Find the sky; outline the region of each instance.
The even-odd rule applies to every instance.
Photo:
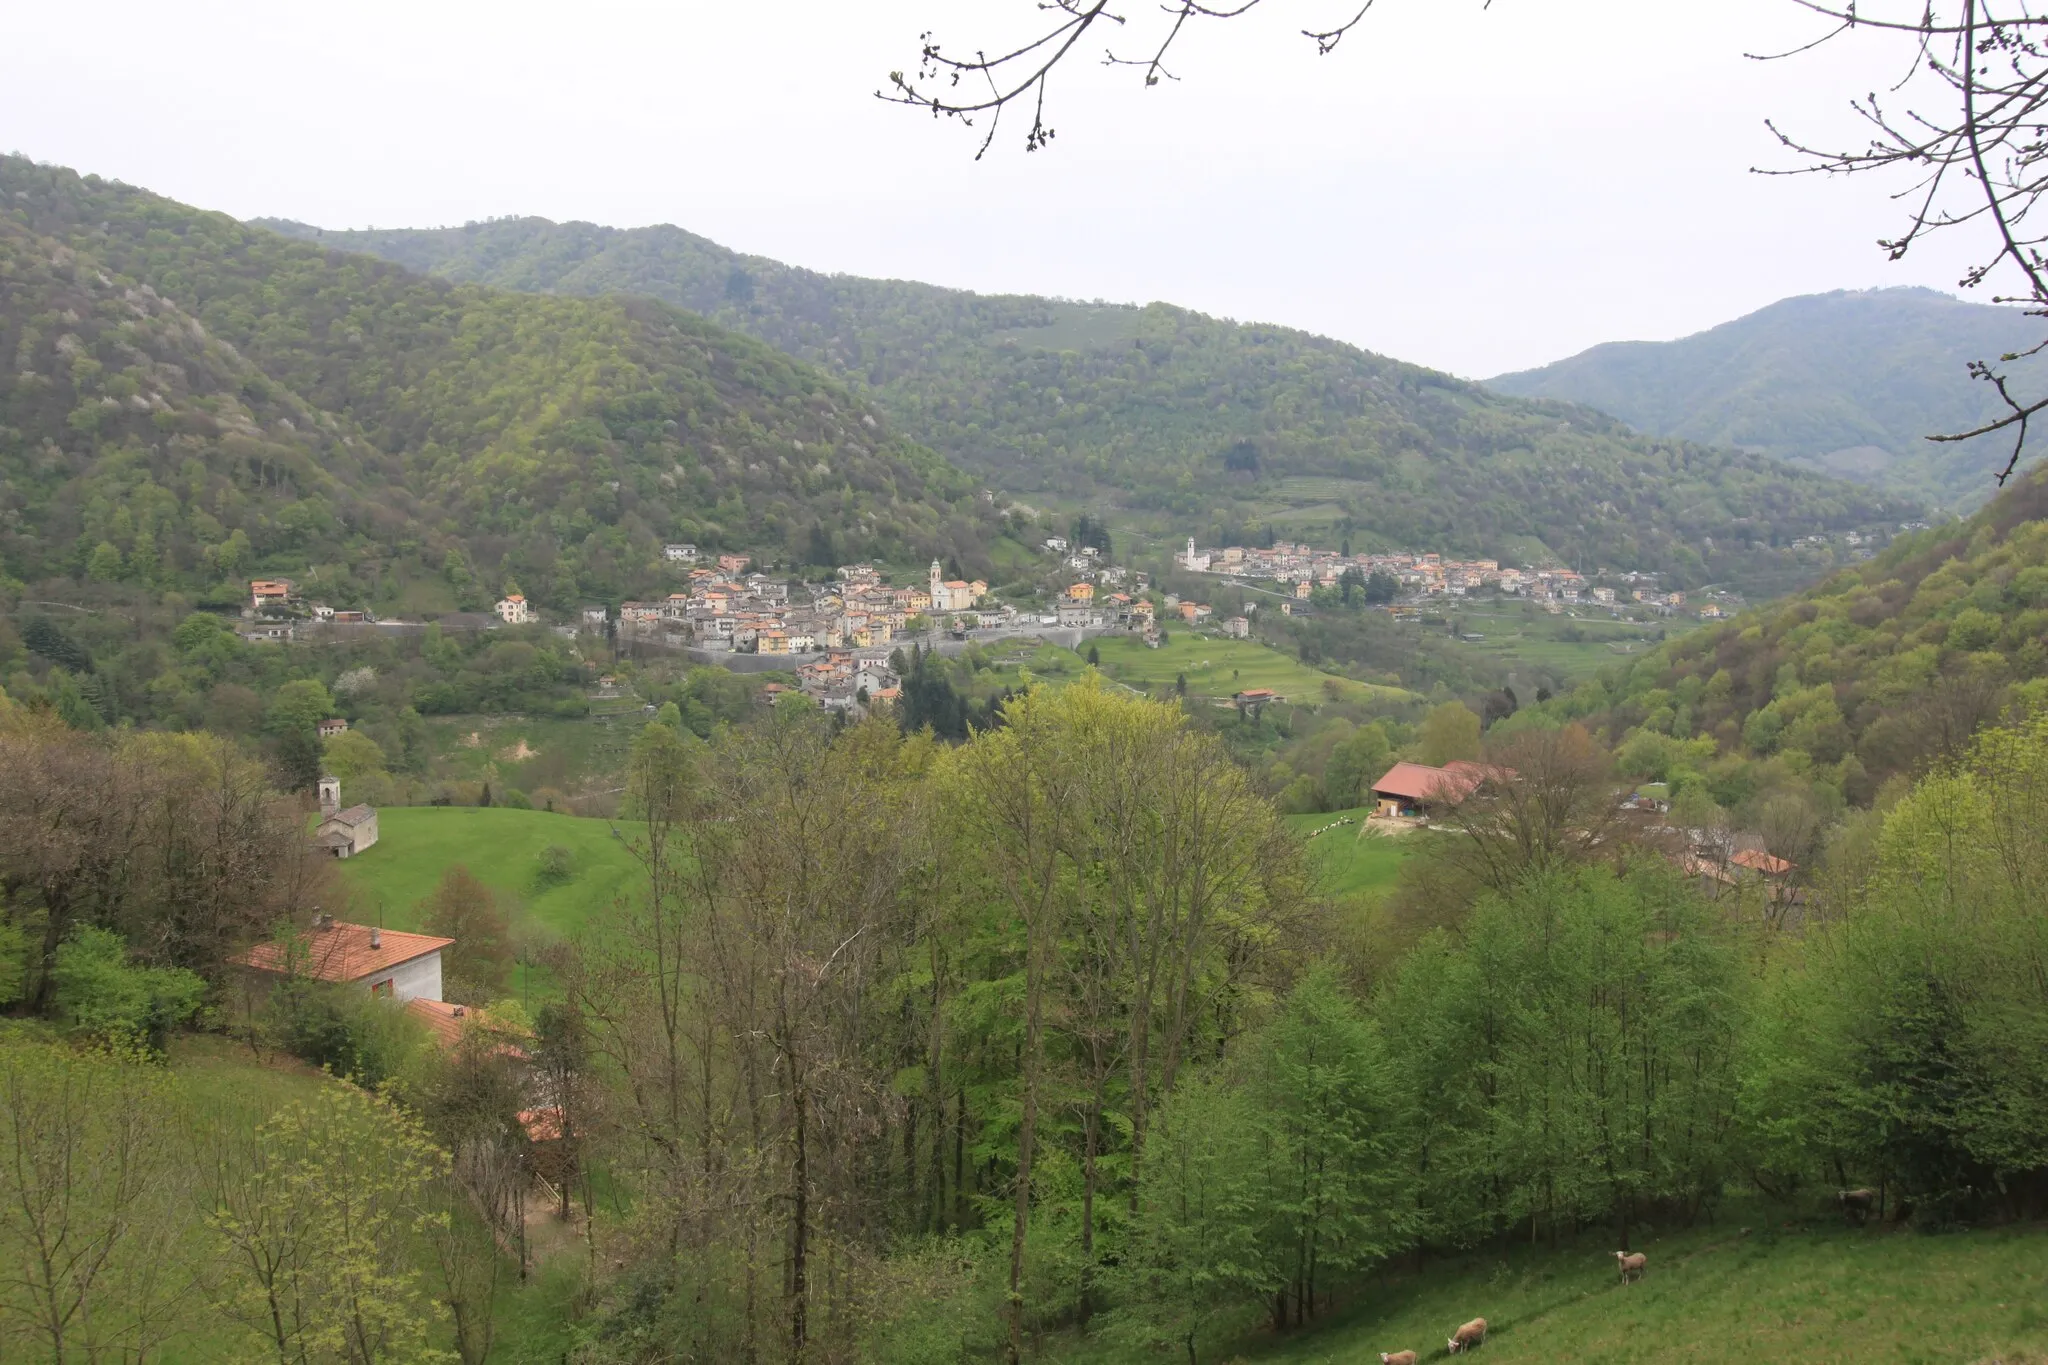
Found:
[[[1246,19],[1192,26],[1173,57],[1175,79],[1148,89],[1089,40],[1051,87],[1052,149],[1024,154],[1021,119],[977,162],[977,132],[876,100],[890,70],[912,66],[926,29],[954,51],[994,44],[1037,18],[1033,0],[360,0],[70,1],[9,7],[0,146],[243,217],[278,215],[330,227],[432,226],[503,215],[682,226],[736,249],[818,269],[984,290],[1179,304],[1220,316],[1292,325],[1472,378],[1550,362],[1602,341],[1685,336],[1796,293],[1915,284],[1952,290],[1966,262],[1942,243],[1890,263],[1875,242],[1903,224],[1898,182],[1750,173],[1799,163],[1776,146],[1765,118],[1830,145],[1858,141],[1847,98],[1897,79],[1902,56],[1887,39],[1859,38],[1781,62],[1745,58],[1817,37],[1818,22],[1785,0],[1381,0],[1335,54],[1319,58],[1299,30],[1343,19],[1357,0],[1270,0]],[[1155,0],[1130,0],[1120,56],[1152,29]]]

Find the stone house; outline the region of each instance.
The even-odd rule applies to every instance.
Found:
[[[331,775],[322,775],[319,781],[321,820],[314,834],[315,845],[337,858],[352,857],[375,845],[378,839],[377,811],[366,803],[343,809],[340,805],[340,781]]]

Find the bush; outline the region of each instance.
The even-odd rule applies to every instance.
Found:
[[[422,1029],[397,1005],[356,988],[294,978],[277,984],[267,1004],[263,1030],[274,1045],[304,1061],[373,1088],[399,1074],[423,1041]]]
[[[125,943],[116,933],[82,926],[69,941],[59,947],[53,976],[57,1008],[66,1023],[83,1033],[113,1043],[145,1047],[160,1054],[171,1030],[195,1017],[205,996],[205,982],[194,973],[183,969],[143,967],[129,962]]]
[[[560,845],[550,845],[543,849],[538,858],[532,884],[537,893],[564,884],[574,879],[575,873],[573,855],[569,849]]]

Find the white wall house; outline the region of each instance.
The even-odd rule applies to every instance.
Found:
[[[307,931],[282,940],[260,944],[232,960],[258,982],[291,976],[360,986],[371,994],[403,1002],[412,999],[440,1000],[443,988],[441,952],[455,942],[451,939],[343,922],[321,914]]]

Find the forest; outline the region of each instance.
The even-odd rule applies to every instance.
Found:
[[[1671,574],[1677,587],[1724,580],[1778,592],[1789,543],[1803,535],[1888,525],[1918,515],[1922,504],[1729,448],[1647,438],[1586,407],[1503,396],[1461,380],[1287,328],[1226,322],[1159,302],[1142,307],[969,293],[916,283],[830,276],[734,252],[675,227],[618,229],[517,217],[436,230],[326,231],[275,219],[256,224],[336,248],[373,253],[435,277],[562,295],[640,294],[689,308],[833,373],[954,464],[1028,498],[1084,494],[1171,516],[1215,543],[1231,543],[1286,479],[1327,481],[1362,537],[1514,560],[1532,539],[1574,567],[1605,563]]]
[[[663,542],[684,541],[799,563],[823,523],[846,556],[954,557],[984,565],[997,514],[969,477],[901,435],[840,383],[763,345],[655,300],[547,298],[429,280],[375,260],[302,244],[118,184],[0,157],[0,347],[12,360],[0,375],[0,579],[124,582],[225,605],[253,572],[320,577],[337,606],[446,611],[488,603],[514,581],[536,603],[560,610],[655,588]]]
[[[1291,1333],[1325,1320],[1382,1269],[1464,1249],[1597,1238],[1601,1248],[1705,1218],[1742,1190],[1795,1218],[1868,1186],[1872,1217],[1936,1230],[2038,1216],[2048,1195],[2048,947],[2040,922],[2048,720],[2018,711],[1886,796],[1792,901],[1759,880],[1714,893],[1614,810],[1614,760],[1583,726],[1501,728],[1485,737],[1491,779],[1428,836],[1395,921],[1320,888],[1300,842],[1224,747],[1173,702],[1139,699],[1090,679],[1009,699],[1001,723],[951,745],[884,721],[838,727],[794,697],[703,739],[668,715],[634,743],[623,838],[641,869],[637,887],[548,954],[554,989],[526,1006],[505,998],[509,954],[485,894],[452,869],[426,910],[464,949],[450,982],[479,1020],[453,1051],[426,1045],[378,1002],[297,980],[239,1008],[225,959],[334,897],[330,871],[285,832],[298,817],[232,743],[195,736],[85,734],[40,708],[0,702],[0,988],[26,1017],[0,1040],[0,1084],[18,1121],[0,1131],[0,1242],[19,1252],[58,1232],[102,1237],[93,1275],[23,1256],[0,1325],[40,1356],[205,1340],[293,1360],[415,1360],[437,1341],[479,1362],[525,1246],[494,1256],[490,1236],[530,1222],[510,1192],[541,1150],[579,1249],[565,1337],[576,1361],[1021,1359],[1058,1340],[1121,1358],[1224,1359],[1247,1334]],[[195,1025],[250,1054],[307,1057],[357,1080],[251,1114],[246,1105],[190,1110],[191,1069],[155,1061]],[[175,1111],[193,1146],[145,1141]],[[552,1114],[536,1138],[535,1086]]]
[[[1996,442],[1930,443],[1930,434],[1969,431],[1999,409],[1993,386],[1971,378],[1967,362],[1986,356],[2013,355],[2012,379],[2024,382],[2037,368],[2026,355],[2034,341],[2024,310],[1966,301],[1924,287],[1834,292],[1782,300],[1746,316],[1674,342],[1611,342],[1549,365],[1484,381],[1497,392],[1580,402],[1620,417],[1642,431],[1764,453],[1803,467],[1839,475],[1939,506],[1973,511],[1996,492],[1993,478],[2010,452]]]
[[[1956,758],[1977,730],[2011,707],[2040,704],[2048,654],[2048,475],[2037,469],[1968,520],[1905,536],[1878,556],[1778,602],[1680,637],[1517,718],[1518,725],[1585,719],[1616,745],[1625,769],[1642,778],[1672,784],[1674,798],[1696,789],[1695,813],[1705,815],[1773,785],[1801,785],[1819,801],[1823,815],[1869,805],[1931,762]],[[1807,822],[1810,837],[1826,822]]]

